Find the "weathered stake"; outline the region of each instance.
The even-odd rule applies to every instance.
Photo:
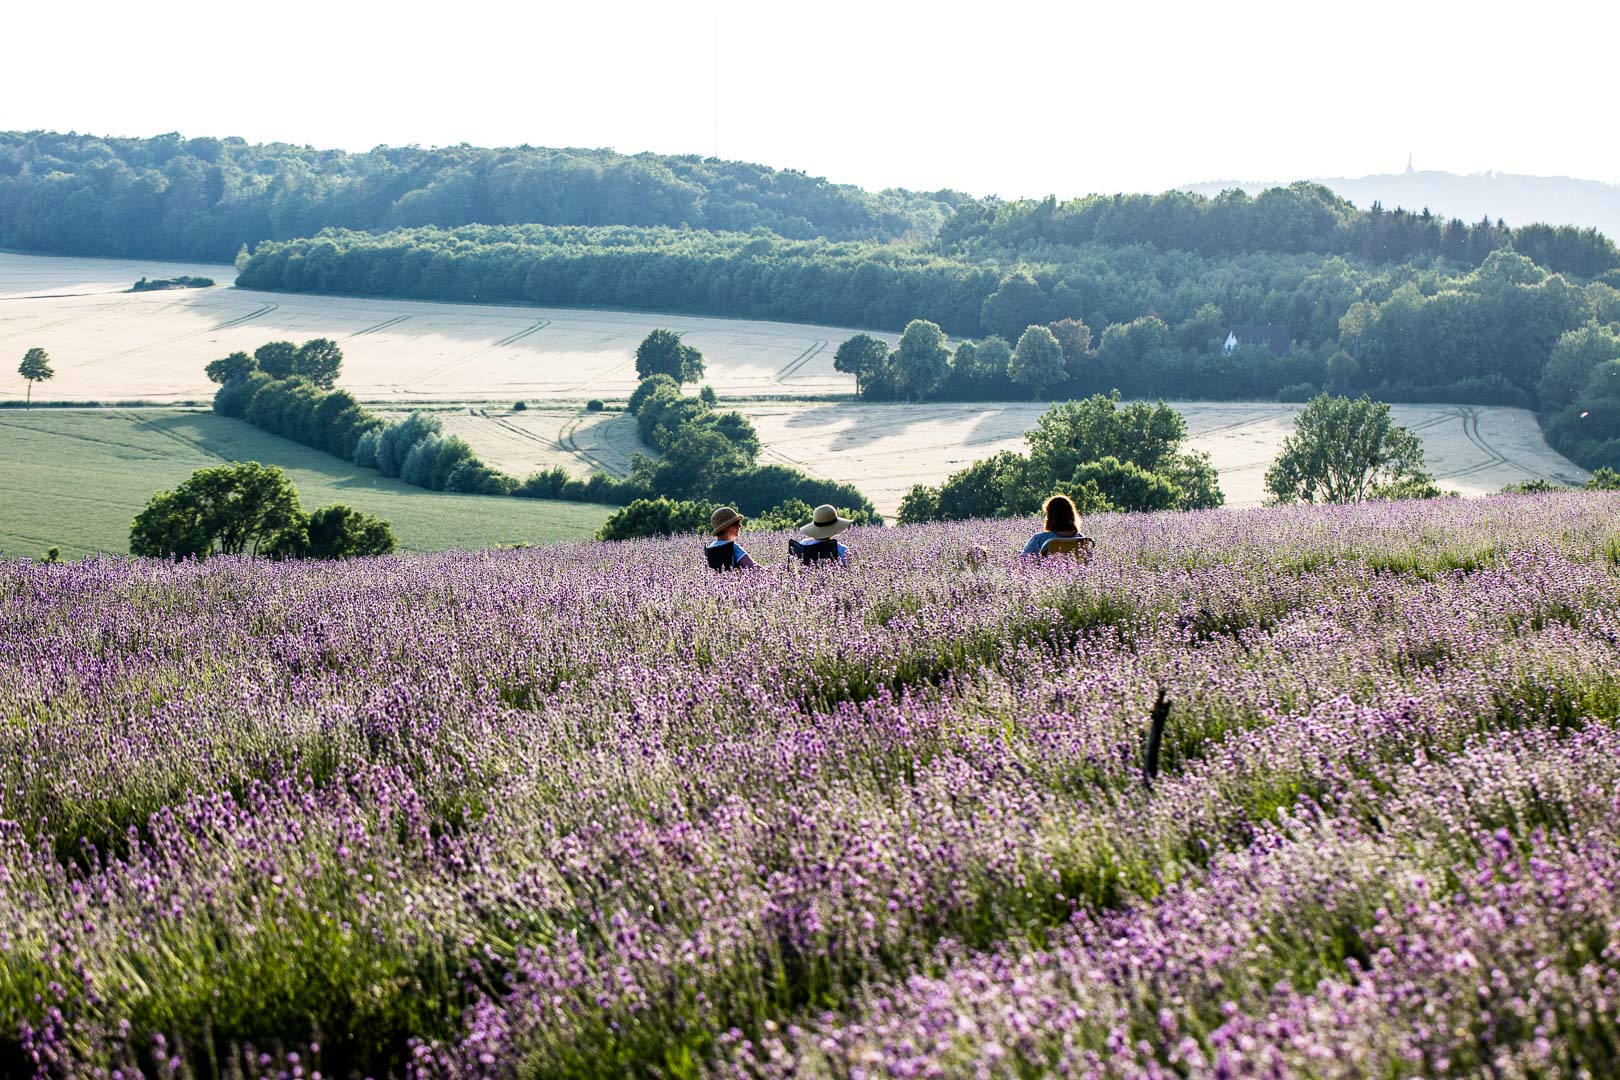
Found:
[[[1170,703],[1166,697],[1165,690],[1160,686],[1150,717],[1150,722],[1143,774],[1144,784],[1150,788],[1158,773],[1159,761],[1163,735],[1170,707]]]

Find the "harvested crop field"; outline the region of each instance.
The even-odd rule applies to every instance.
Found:
[[[635,418],[619,408],[592,413],[581,406],[536,404],[518,412],[499,404],[468,404],[455,407],[428,406],[442,422],[444,433],[465,438],[484,462],[520,479],[536,471],[560,467],[575,476],[584,477],[601,471],[620,478],[629,474],[632,454],[656,455],[657,451],[642,443]],[[373,411],[391,420],[409,414],[405,408],[381,407]]]
[[[1034,426],[1046,405],[802,405],[772,403],[740,406],[755,424],[766,449],[764,456],[828,478],[856,483],[885,514],[893,511],[913,483],[934,484],[971,463],[1004,450],[1025,450],[1024,433]],[[1523,409],[1436,405],[1393,405],[1392,415],[1422,438],[1427,465],[1442,487],[1468,495],[1491,493],[1510,483],[1537,478],[1572,484],[1583,483],[1589,474],[1548,447],[1532,414]],[[1266,403],[1170,402],[1186,418],[1190,448],[1210,452],[1229,506],[1253,506],[1264,501],[1264,474],[1290,432],[1301,405]]]
[[[811,404],[742,402],[736,407],[754,422],[764,445],[763,460],[792,465],[820,477],[853,483],[886,515],[893,515],[906,491],[915,483],[936,484],[975,461],[1003,450],[1024,450],[1024,435],[1048,406],[1032,404]],[[1492,493],[1511,483],[1538,478],[1569,484],[1582,484],[1589,474],[1549,448],[1532,414],[1513,408],[1433,405],[1394,405],[1395,420],[1413,429],[1423,441],[1427,464],[1443,487],[1469,496]],[[581,476],[601,469],[622,476],[632,452],[653,453],[640,442],[634,418],[621,412],[587,413],[577,408],[533,408],[517,414],[498,407],[466,407],[442,414],[446,429],[467,439],[482,456],[515,476],[558,464]],[[1299,404],[1172,402],[1187,420],[1190,447],[1210,452],[1229,506],[1253,506],[1264,502],[1263,476],[1291,429]]]
[[[760,570],[715,575],[691,538],[322,563],[0,562],[0,1071],[54,1076],[767,1077],[1613,1077],[1620,1062],[1620,495],[1577,494],[1096,518],[1094,560],[1018,560],[1028,520],[849,531],[852,565],[795,568],[779,536],[751,537]],[[1159,694],[1166,710],[1156,760],[1144,749]]]
[[[0,353],[41,346],[50,354],[57,376],[35,395],[58,401],[192,401],[208,399],[214,388],[202,374],[206,362],[235,350],[249,351],[272,339],[335,338],[344,349],[344,386],[364,401],[626,398],[635,387],[634,348],[651,329],[663,327],[679,331],[707,357],[708,379],[722,393],[746,396],[847,393],[852,380],[832,370],[833,352],[852,330],[792,324],[640,313],[384,300],[253,292],[226,287],[236,277],[233,268],[0,254]],[[135,294],[123,292],[140,276],[163,277],[181,273],[209,275],[221,284],[210,289]],[[0,400],[24,398],[22,381],[0,376]]]

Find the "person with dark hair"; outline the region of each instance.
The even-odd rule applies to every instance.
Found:
[[[1057,494],[1049,498],[1044,505],[1044,530],[1033,535],[1025,545],[1022,555],[1043,556],[1057,554],[1067,554],[1082,560],[1088,557],[1095,541],[1080,532],[1078,511],[1073,501],[1067,495]]]
[[[748,554],[737,542],[744,517],[732,507],[722,507],[715,510],[711,516],[710,532],[714,538],[705,549],[706,558],[710,567],[716,570],[743,569],[752,568],[756,565]]]

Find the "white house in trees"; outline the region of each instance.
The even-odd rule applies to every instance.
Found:
[[[1286,327],[1273,325],[1258,325],[1256,326],[1233,326],[1222,346],[1222,356],[1230,356],[1239,347],[1263,346],[1276,356],[1286,354],[1291,346],[1291,338]]]

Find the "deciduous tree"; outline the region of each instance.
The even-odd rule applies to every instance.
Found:
[[[342,352],[336,342],[326,338],[317,338],[306,341],[297,349],[293,366],[294,373],[324,389],[332,390],[341,368]]]
[[[238,351],[208,363],[205,369],[206,376],[212,381],[222,385],[247,375],[258,369],[257,361],[246,352]]]
[[[909,398],[926,398],[942,383],[949,373],[950,353],[946,346],[946,337],[938,324],[916,318],[906,326],[894,356],[894,368],[899,392]]]
[[[868,334],[856,334],[841,344],[834,355],[834,367],[838,372],[855,375],[857,396],[862,394],[869,376],[879,372],[889,363],[890,347],[880,339]]]
[[[321,559],[338,559],[388,554],[396,550],[396,542],[388,522],[352,509],[341,503],[318,509],[309,515],[304,531],[304,543],[298,557]]]
[[[44,348],[34,347],[27,350],[18,370],[27,383],[25,402],[25,408],[31,408],[31,394],[33,383],[50,380],[54,375]]]
[[[1066,377],[1063,351],[1057,339],[1046,326],[1029,326],[1020,338],[1014,351],[1009,373],[1013,382],[1030,390],[1037,401],[1047,388],[1063,382]]]
[[[287,378],[297,372],[297,359],[298,349],[293,343],[285,341],[267,342],[255,350],[254,356],[259,368],[272,378],[278,379]]]
[[[700,351],[683,343],[681,334],[667,329],[655,329],[646,336],[636,350],[636,371],[640,379],[646,379],[655,375],[666,375],[678,384],[698,381],[704,373],[704,362]]]
[[[281,469],[254,461],[201,469],[173,491],[159,492],[133,521],[130,546],[132,554],[178,558],[188,556],[205,557],[214,554],[255,555],[286,542],[285,534],[303,529],[305,521],[294,485]]]
[[[1397,489],[1401,486],[1422,488],[1430,479],[1423,471],[1423,453],[1417,437],[1391,420],[1389,405],[1363,396],[1357,399],[1323,394],[1311,400],[1297,418],[1293,434],[1286,438],[1281,451],[1266,475],[1265,488],[1276,502],[1339,503],[1359,502],[1374,496],[1379,488]]]

